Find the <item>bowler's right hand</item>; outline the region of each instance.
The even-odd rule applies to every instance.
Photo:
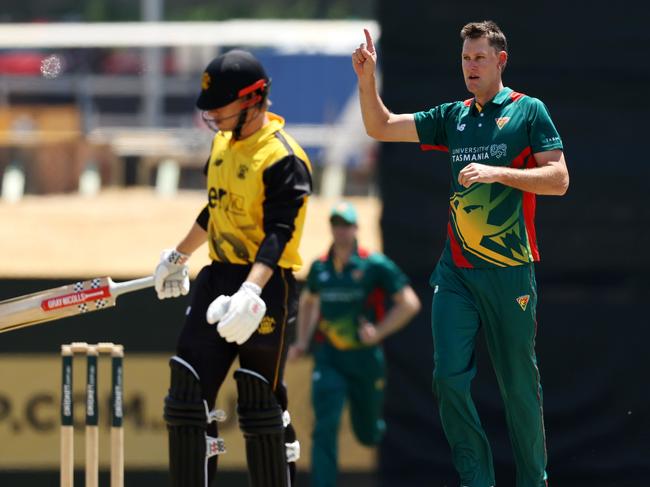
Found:
[[[154,272],[154,283],[156,292],[159,299],[164,299],[188,294],[190,289],[189,270],[186,264],[189,256],[180,252],[175,249],[167,249],[162,252],[160,261]]]
[[[362,43],[352,54],[352,62],[353,68],[360,82],[374,77],[376,68],[377,56],[373,40],[368,30],[364,29],[366,43]]]

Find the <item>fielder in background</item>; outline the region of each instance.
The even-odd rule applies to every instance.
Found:
[[[295,325],[298,297],[293,273],[303,265],[298,251],[305,215],[307,200],[312,188],[310,163],[303,149],[283,130],[284,119],[267,111],[270,80],[259,61],[246,51],[232,50],[214,59],[203,74],[197,105],[206,123],[216,131],[205,170],[207,177],[207,203],[188,233],[174,249],[165,250],[155,271],[155,287],[160,299],[188,294],[189,290],[187,262],[191,254],[207,241],[212,264],[203,268],[198,275],[177,346],[177,355],[170,360],[171,379],[164,409],[169,435],[169,455],[171,480],[174,487],[205,487],[211,484],[216,472],[216,455],[224,450],[222,442],[217,436],[218,414],[212,411],[220,386],[237,355],[241,368],[234,372],[238,390],[238,419],[245,437],[250,487],[284,487],[292,485],[299,448],[287,409],[287,395],[283,382],[288,330]]]
[[[337,476],[337,437],[341,415],[345,400],[349,401],[352,426],[356,437],[365,446],[376,446],[384,433],[383,403],[385,366],[381,343],[388,336],[405,326],[420,309],[420,302],[401,270],[389,259],[381,253],[369,253],[357,245],[357,217],[355,209],[351,204],[344,202],[333,208],[330,219],[333,243],[328,253],[311,265],[306,286],[300,297],[297,340],[289,349],[289,358],[294,359],[306,353],[317,324],[318,328],[314,353],[315,364],[312,379],[312,401],[315,414],[315,425],[313,431],[311,485],[315,487],[335,487]],[[393,302],[391,307],[386,309],[387,299]]]
[[[508,58],[506,37],[493,21],[466,24],[462,29],[462,71],[467,89],[475,96],[467,100],[443,104],[414,114],[393,114],[386,108],[378,94],[375,79],[377,56],[370,34],[365,31],[366,41],[352,55],[353,68],[358,78],[362,114],[368,135],[382,141],[420,142],[424,150],[441,150],[449,153],[452,173],[448,229],[446,245],[431,279],[434,290],[432,321],[434,348],[434,386],[444,431],[450,444],[454,463],[464,487],[489,487],[495,484],[491,450],[470,394],[470,384],[476,372],[474,353],[476,336],[482,326],[504,403],[517,471],[516,487],[546,487],[546,446],[542,409],[542,392],[534,347],[535,341],[537,295],[533,262],[539,260],[534,223],[535,195],[562,195],[567,191],[569,179],[561,140],[544,104],[539,100],[504,87],[502,77]]]

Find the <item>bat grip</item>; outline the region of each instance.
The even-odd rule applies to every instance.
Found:
[[[114,284],[113,286],[113,293],[117,296],[122,294],[140,290],[142,289],[149,288],[154,286],[154,276],[148,276],[146,277]]]

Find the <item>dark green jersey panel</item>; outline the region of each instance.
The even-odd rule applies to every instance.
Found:
[[[478,183],[466,188],[458,183],[458,175],[463,168],[472,163],[523,169],[535,167],[534,153],[562,149],[562,142],[544,104],[539,100],[505,88],[480,109],[472,99],[461,102],[448,103],[414,114],[417,131],[423,150],[442,150],[448,152],[451,165],[450,212],[447,240],[443,256],[459,267],[504,267],[520,265],[539,260],[535,226],[535,195],[497,183],[490,184]]]
[[[363,346],[358,337],[358,331],[361,317],[375,324],[382,319],[386,299],[400,290],[408,284],[408,279],[392,260],[380,253],[370,253],[362,249],[358,248],[344,268],[337,271],[332,260],[331,252],[311,265],[307,280],[307,287],[310,292],[320,295],[320,315],[319,330],[331,345],[342,350],[357,348]]]

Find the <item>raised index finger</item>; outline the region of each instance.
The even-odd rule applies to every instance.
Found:
[[[372,53],[374,53],[375,49],[373,41],[371,36],[368,30],[364,28],[364,32],[366,40],[367,50]]]

